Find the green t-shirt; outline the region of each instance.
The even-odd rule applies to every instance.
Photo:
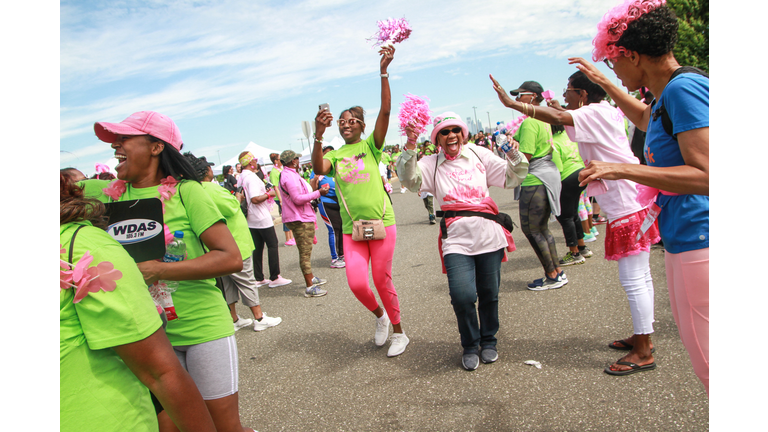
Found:
[[[396,152],[391,155],[391,161],[396,162],[399,157],[402,153],[403,152]]]
[[[533,159],[539,158],[548,154],[552,151],[551,142],[552,137],[550,125],[532,118],[526,118],[522,123],[513,138],[520,143],[519,151],[522,153],[531,154]],[[534,175],[529,173],[520,186],[531,186],[544,184]]]
[[[425,146],[424,155],[426,156],[431,155],[436,153],[436,148],[434,144],[429,144]]]
[[[178,318],[168,322],[166,332],[170,341],[173,346],[193,345],[230,336],[234,334],[230,312],[221,291],[215,284],[215,278],[201,280],[179,281],[179,288],[171,295]],[[164,222],[172,232],[179,230],[183,232],[189,260],[202,256],[204,252],[199,236],[218,221],[226,221],[209,196],[198,182],[185,180],[176,185],[176,192],[171,199],[165,202]],[[112,200],[101,191],[108,186],[111,181],[101,180],[86,180],[79,183],[84,185],[85,195],[106,202]],[[158,186],[136,189],[127,184],[127,189],[119,201],[146,198],[159,198]],[[184,196],[184,205],[181,201],[180,194]]]
[[[75,237],[72,264],[77,264],[87,250],[93,258],[90,268],[108,260],[123,276],[116,280],[116,288],[112,291],[91,292],[77,304],[73,303],[75,288],[60,290],[60,430],[77,432],[97,429],[101,431],[158,431],[158,426],[154,408],[148,390],[130,370],[111,347],[140,341],[155,333],[161,326],[162,322],[141,274],[132,258],[109,234],[85,221],[60,225],[60,243],[65,251],[59,258],[68,262],[72,235],[79,226],[84,226]]]
[[[391,161],[392,161],[392,157],[386,152],[382,152],[381,158],[381,162],[388,166]]]
[[[340,202],[342,220],[343,224],[342,230],[343,234],[352,234],[352,220],[369,220],[382,219],[382,215],[386,201],[386,211],[384,215],[384,227],[395,225],[395,217],[393,209],[383,185],[379,170],[382,151],[375,146],[373,131],[366,139],[354,144],[346,144],[339,148],[326,154],[323,158],[331,161],[332,167],[328,175],[334,177],[337,191],[337,195],[341,195],[351,215],[344,209],[344,203]]]
[[[241,209],[239,201],[226,189],[217,184],[210,182],[202,182],[203,187],[226,220],[227,225],[240,250],[243,261],[251,256],[255,248],[246,218]]]
[[[280,174],[283,170],[281,168],[273,167],[269,174],[269,182],[276,187],[275,188],[277,194],[275,198],[276,201],[280,201],[280,188],[278,187]]]
[[[580,169],[584,168],[585,166],[578,150],[578,144],[571,142],[565,132],[561,132],[553,136],[553,161],[560,172],[561,177],[561,181]]]

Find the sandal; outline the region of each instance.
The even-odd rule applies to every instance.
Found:
[[[638,365],[634,363],[630,362],[621,361],[617,361],[616,364],[618,365],[622,365],[631,367],[631,369],[626,370],[616,371],[612,370],[609,366],[604,369],[604,372],[610,375],[619,376],[629,375],[634,373],[652,370],[656,369],[656,364],[655,362],[645,365]]]
[[[608,345],[608,347],[612,349],[619,350],[629,351],[633,349],[633,345],[629,344],[623,340],[616,340]],[[651,353],[655,353],[655,347],[651,347]]]

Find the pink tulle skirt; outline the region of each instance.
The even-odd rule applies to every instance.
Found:
[[[637,254],[642,251],[649,252],[651,245],[660,241],[660,235],[657,222],[656,220],[639,241],[635,240],[643,221],[648,213],[648,209],[643,209],[633,214],[608,222],[605,237],[605,259],[610,260],[618,260],[625,257]]]

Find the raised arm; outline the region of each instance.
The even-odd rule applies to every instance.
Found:
[[[377,148],[382,149],[388,128],[391,109],[391,95],[388,77],[381,76],[381,105],[375,126],[374,133],[374,142]],[[382,56],[380,62],[380,73],[383,75],[388,75],[387,69],[393,58],[395,50],[394,46],[382,46],[379,52]]]
[[[501,85],[490,74],[490,78],[493,83],[493,87],[503,105],[516,110],[532,118],[551,124],[573,126],[573,118],[569,112],[553,108],[541,106],[535,106],[518,102],[511,98]]]
[[[569,58],[569,64],[576,64],[577,69],[581,71],[593,82],[603,88],[606,92],[632,123],[642,131],[646,131],[650,115],[650,107],[616,86],[591,63],[582,58],[577,57],[575,58]]]
[[[422,174],[417,162],[417,147],[416,142],[418,135],[411,128],[406,128],[406,133],[408,140],[401,154],[396,161],[396,171],[401,184],[413,192],[417,192],[421,188],[422,182]]]
[[[315,132],[311,163],[316,176],[328,174],[330,171],[332,166],[330,161],[323,159],[323,153],[322,149],[323,143],[323,135],[327,127],[331,125],[333,121],[333,115],[328,109],[318,111],[315,120]]]

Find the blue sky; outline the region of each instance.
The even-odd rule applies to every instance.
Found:
[[[376,20],[405,17],[414,29],[409,39],[396,46],[395,58],[389,68],[393,110],[386,140],[391,144],[400,142],[397,120],[398,107],[407,93],[428,97],[433,112],[455,111],[463,118],[476,116],[483,125],[511,120],[519,114],[501,106],[487,76],[491,72],[509,91],[527,80],[536,80],[559,96],[574,68],[566,63],[569,56],[589,57],[596,24],[617,0],[465,1],[399,1],[376,2],[320,0],[286,2],[235,1],[117,2],[62,1],[60,7],[60,167],[75,166],[90,176],[97,162],[106,162],[114,152],[93,135],[94,121],[119,122],[135,111],[154,110],[170,116],[180,128],[186,149],[217,163],[237,155],[250,141],[277,150],[298,149],[307,144],[300,127],[303,120],[312,121],[320,103],[329,103],[336,119],[342,109],[359,104],[366,110],[368,129],[372,128],[380,106],[379,55],[367,39],[377,32]],[[326,132],[326,142],[339,133],[334,127]]]

